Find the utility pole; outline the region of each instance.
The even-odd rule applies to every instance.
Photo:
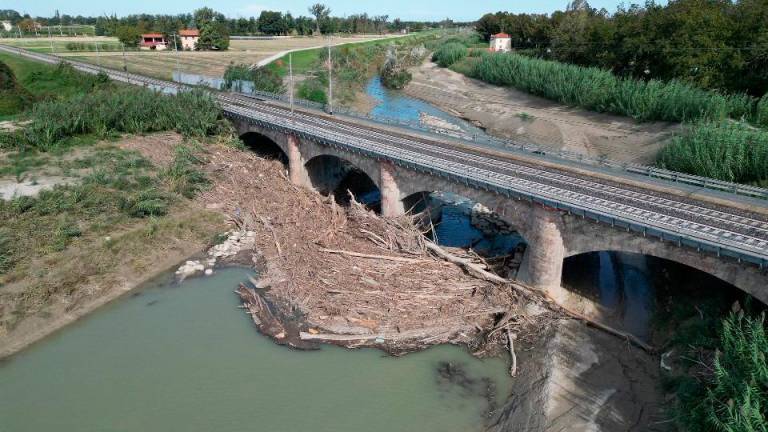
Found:
[[[292,53],[289,53],[289,66],[290,88],[290,94],[289,92],[290,100],[290,105],[291,113],[295,112],[294,111],[294,83],[292,69]]]
[[[128,72],[126,55],[125,50],[125,45],[122,41],[121,43],[122,48],[123,64],[123,68],[124,72]]]
[[[172,35],[174,42],[174,46],[176,54],[175,68],[176,74],[180,74],[180,69],[179,71],[180,66],[180,62],[178,44],[176,34]],[[181,80],[181,77],[179,76],[178,80]]]
[[[95,42],[95,43],[97,58],[97,62],[99,66],[100,67],[101,67],[100,52],[99,53],[98,41]]]
[[[52,54],[54,54],[54,46],[51,34],[51,30],[49,25],[48,27],[48,34],[50,43],[51,53]]]
[[[331,44],[331,36],[329,36],[328,43],[328,55],[329,89],[329,95],[328,99],[329,113],[333,115],[333,97],[332,74],[332,69]]]

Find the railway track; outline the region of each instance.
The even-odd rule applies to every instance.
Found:
[[[337,118],[301,109],[291,112],[288,108],[256,98],[226,93],[215,93],[225,113],[231,117],[239,117],[303,135],[326,144],[378,158],[385,158],[414,169],[452,178],[457,181],[519,198],[528,198],[595,219],[693,246],[734,256],[763,266],[768,265],[768,218],[761,214],[679,195],[665,194],[651,187],[643,188],[641,175],[634,185],[576,172],[564,163],[562,168],[504,157],[482,151],[459,148],[450,143]],[[72,61],[74,68],[89,73],[106,72],[113,80],[144,86],[171,93],[186,90],[188,86]],[[58,63],[61,58],[0,46],[0,51],[11,52],[48,63]],[[677,184],[670,182],[668,187],[675,188]],[[586,164],[581,171],[590,169]]]

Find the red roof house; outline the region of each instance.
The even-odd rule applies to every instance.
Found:
[[[148,50],[166,50],[168,46],[168,42],[164,35],[160,33],[150,33],[146,34],[142,34],[141,39],[140,48]]]

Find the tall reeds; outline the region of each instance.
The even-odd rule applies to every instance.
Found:
[[[768,185],[768,135],[768,131],[755,128],[745,124],[731,121],[703,122],[692,125],[684,134],[675,137],[659,154],[657,164],[667,169],[734,182]]]
[[[432,61],[436,62],[440,67],[448,67],[468,56],[468,50],[466,46],[457,42],[449,42],[438,47],[435,51],[432,57]]]
[[[27,147],[45,151],[55,148],[63,139],[82,134],[94,134],[102,139],[114,133],[146,133],[159,131],[174,130],[186,136],[204,136],[216,133],[220,126],[221,112],[211,95],[199,90],[184,92],[171,96],[148,90],[141,90],[133,88],[124,88],[110,91],[99,91],[88,94],[81,94],[65,100],[45,102],[36,104],[30,114],[30,123],[23,131],[20,137],[21,143]]]
[[[486,53],[471,59],[471,66],[468,70],[471,76],[489,83],[511,87],[558,102],[591,110],[629,116],[644,121],[658,120],[679,122],[706,119],[711,120],[751,118],[756,103],[755,99],[746,95],[722,94],[718,92],[706,90],[675,80],[667,82],[653,80],[645,81],[618,77],[607,70],[527,57],[515,54],[499,54]]]

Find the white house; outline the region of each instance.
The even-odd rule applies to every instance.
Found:
[[[185,29],[179,31],[179,35],[181,42],[181,48],[184,50],[195,50],[200,35],[199,30],[195,29]]]
[[[13,27],[11,21],[3,20],[5,21],[0,21],[0,27],[2,27],[2,30],[8,32],[12,31]]]
[[[507,52],[511,51],[512,47],[511,38],[509,34],[503,33],[499,33],[491,36],[490,41],[490,51],[495,52]]]

